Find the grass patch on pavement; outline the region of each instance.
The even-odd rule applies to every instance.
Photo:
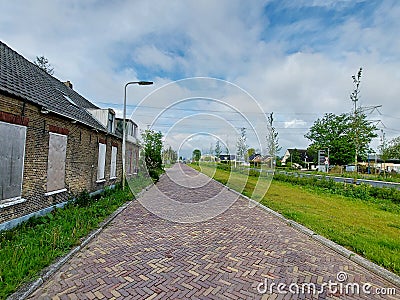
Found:
[[[32,218],[13,229],[0,232],[0,299],[5,299],[22,285],[37,278],[43,269],[68,252],[75,246],[79,245],[82,239],[99,226],[107,217],[128,200],[132,200],[133,196],[129,188],[121,189],[118,185],[116,189],[108,189],[100,195],[91,198],[87,192],[82,193],[77,197],[75,202],[70,202],[62,209],[56,209],[44,216]],[[139,179],[134,186],[134,192],[138,192],[149,183],[144,179]]]
[[[321,190],[303,186],[295,186],[290,183],[273,180],[267,194],[260,199],[262,204],[311,229],[315,232],[359,254],[383,267],[400,275],[400,209],[383,209],[388,202],[384,200],[371,202],[344,196],[325,193]],[[207,166],[201,166],[202,173],[214,173],[213,178],[248,196],[252,195],[258,178],[254,176],[247,176],[241,173],[218,169],[208,170]],[[199,166],[191,166],[199,170]],[[261,183],[264,178],[260,177]],[[241,185],[236,184],[241,181]],[[392,203],[391,205],[400,205]]]

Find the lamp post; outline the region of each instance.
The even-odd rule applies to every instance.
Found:
[[[127,86],[132,84],[145,85],[152,85],[153,83],[154,82],[146,81],[133,81],[125,84],[124,92],[124,96],[123,117],[123,130],[122,151],[122,165],[123,169],[122,180],[122,184],[123,190],[125,189],[126,171],[125,157],[126,147],[126,104]]]

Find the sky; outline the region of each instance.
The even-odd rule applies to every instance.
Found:
[[[165,144],[180,151],[180,155],[188,157],[196,147],[207,153],[218,140],[233,153],[241,127],[247,128],[247,145],[264,153],[266,115],[274,112],[274,124],[279,134],[282,155],[287,148],[305,148],[311,143],[304,136],[317,118],[321,118],[324,114],[350,112],[353,106],[350,97],[353,87],[352,77],[362,67],[360,106],[383,105],[367,115],[390,139],[400,135],[400,37],[400,2],[396,0],[352,0],[240,1],[230,0],[160,1],[50,0],[46,1],[0,0],[0,40],[32,62],[36,56],[44,55],[54,67],[54,76],[62,81],[71,80],[76,91],[100,107],[111,107],[122,117],[125,83],[144,79],[155,83],[151,86],[131,85],[127,87],[127,112],[143,129],[150,128],[164,132]],[[374,149],[380,143],[377,137],[371,145]]]

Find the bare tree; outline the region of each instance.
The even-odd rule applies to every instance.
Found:
[[[43,70],[49,74],[52,75],[54,74],[54,67],[51,65],[46,57],[42,56],[39,57],[37,56],[35,61],[34,62],[35,66],[36,65]]]
[[[220,142],[218,139],[215,146],[215,148],[214,152],[216,157],[218,158],[216,159],[219,159],[222,152],[220,144]]]
[[[240,129],[241,131],[240,135],[237,141],[237,155],[240,159],[245,160],[245,156],[247,155],[247,149],[248,147],[246,143],[247,138],[246,137],[246,130],[244,127]]]
[[[271,154],[271,168],[273,168],[273,164],[276,158],[277,152],[278,152],[282,149],[279,145],[279,140],[278,133],[273,125],[274,118],[273,117],[273,112],[271,112],[268,116],[267,118],[268,122],[268,132],[266,137],[267,143],[267,150],[269,154],[270,156]]]

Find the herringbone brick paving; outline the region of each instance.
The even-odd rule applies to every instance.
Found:
[[[273,289],[274,293],[260,293],[257,289],[260,283],[291,284],[313,283],[319,289],[330,281],[337,282],[336,274],[343,270],[348,276],[347,282],[360,284],[370,283],[372,293],[377,288],[394,288],[391,284],[284,223],[279,219],[258,207],[249,208],[247,201],[241,198],[234,202],[230,199],[236,199],[237,195],[225,189],[220,185],[184,165],[178,165],[168,171],[168,176],[163,176],[158,184],[142,195],[141,203],[153,203],[166,195],[179,202],[188,203],[204,202],[211,196],[230,197],[228,203],[233,203],[226,211],[216,217],[203,222],[189,223],[172,222],[161,218],[145,209],[137,200],[117,217],[103,232],[67,263],[48,281],[31,296],[36,299],[254,299],[399,299],[394,296],[385,296],[348,293],[306,293],[291,293],[286,286],[287,294],[277,293],[277,286]]]

